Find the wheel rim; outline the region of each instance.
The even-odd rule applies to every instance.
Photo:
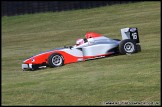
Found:
[[[134,44],[132,42],[128,42],[124,45],[124,49],[125,51],[130,53],[134,51]]]
[[[62,63],[62,57],[58,55],[54,55],[56,56],[53,56],[52,61],[53,65],[58,66],[60,66]]]

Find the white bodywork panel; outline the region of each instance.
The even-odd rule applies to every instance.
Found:
[[[69,49],[71,48],[66,48],[60,51],[63,51],[67,53],[76,57],[83,57],[83,52],[81,50],[74,48]]]
[[[122,29],[121,30],[122,40],[126,39],[130,39],[130,35],[129,28],[124,28]]]
[[[103,55],[108,53],[108,49],[109,50],[113,48],[116,47],[116,44],[98,44],[100,45],[96,44],[98,45],[92,45],[87,47],[83,47],[82,49],[84,57],[85,56],[92,56]]]
[[[102,37],[90,38],[86,40],[89,41],[83,44],[78,46],[74,46],[71,50],[72,51],[68,50],[70,49],[66,50],[67,49],[63,50],[70,54],[76,56],[94,56],[107,54],[109,50],[118,46],[119,42],[111,39],[104,36],[100,36]]]

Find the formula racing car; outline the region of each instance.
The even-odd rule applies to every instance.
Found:
[[[122,40],[116,39],[112,39],[102,35],[95,32],[87,32],[84,39],[81,39],[81,38],[77,40],[75,45],[71,46],[66,46],[49,51],[38,54],[31,57],[23,61],[22,68],[24,70],[35,70],[44,67],[58,67],[62,66],[66,64],[75,63],[75,62],[84,61],[92,59],[101,58],[109,56],[115,54],[131,54],[136,53],[141,51],[140,41],[139,40],[138,29],[134,27],[130,28],[125,28],[121,29],[121,32]]]

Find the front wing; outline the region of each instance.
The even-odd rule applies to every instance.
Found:
[[[28,70],[34,70],[40,68],[46,68],[48,66],[43,65],[45,66],[41,65],[38,65],[30,64],[22,64],[22,69],[23,71]]]

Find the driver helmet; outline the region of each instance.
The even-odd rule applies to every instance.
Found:
[[[80,38],[76,40],[76,45],[78,46],[84,43],[84,39]]]

